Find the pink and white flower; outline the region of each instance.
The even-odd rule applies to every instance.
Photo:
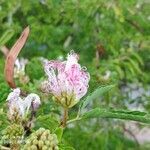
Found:
[[[56,101],[65,107],[69,107],[68,108],[73,106],[87,93],[89,80],[90,80],[90,76],[85,67],[81,67],[79,63],[78,64],[79,57],[76,53],[72,52],[67,56],[67,61],[56,61],[54,60],[50,61],[46,61],[44,65],[45,72],[48,77],[48,80],[43,83],[45,91],[53,94],[55,98]]]
[[[41,104],[40,99],[40,97],[36,94],[32,93],[30,94],[26,97],[21,97],[21,92],[19,88],[17,88],[13,90],[8,96],[6,101],[8,102],[9,114],[10,118],[16,114],[20,116],[20,118],[24,118],[28,113],[30,109],[36,110],[39,106]]]

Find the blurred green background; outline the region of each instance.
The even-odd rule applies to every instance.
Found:
[[[89,93],[99,86],[109,84],[116,84],[116,87],[108,93],[98,99],[94,100],[89,106],[89,108],[100,107],[136,110],[140,110],[150,112],[150,52],[149,48],[150,34],[150,4],[148,0],[110,0],[108,1],[102,0],[29,0],[0,0],[0,48],[3,52],[4,45],[10,49],[19,36],[22,31],[26,26],[30,26],[30,32],[29,39],[18,57],[23,57],[29,60],[26,66],[26,74],[31,81],[27,84],[20,83],[16,78],[17,84],[26,90],[33,92],[39,93],[39,83],[43,78],[44,74],[42,65],[39,58],[43,57],[49,59],[64,59],[67,53],[72,49],[80,55],[80,64],[86,66],[91,75]],[[64,137],[64,142],[78,150],[150,150],[150,134],[147,135],[150,129],[144,125],[132,122],[106,119],[92,119],[87,121],[77,123],[69,126],[65,132]],[[3,71],[5,58],[2,52],[0,52],[0,108],[5,107],[5,100],[7,95],[10,90],[5,81]],[[54,109],[58,110],[56,107],[52,108],[51,102],[44,100],[41,110],[43,115],[50,113]],[[4,121],[0,121],[0,131],[5,125]],[[72,109],[72,117],[78,108]],[[144,128],[146,132],[139,136]]]

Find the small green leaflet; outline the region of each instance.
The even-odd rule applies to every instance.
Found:
[[[136,52],[132,52],[132,54],[137,60],[140,64],[140,65],[144,65],[144,63],[142,59],[138,53]]]
[[[57,127],[54,133],[56,134],[59,141],[60,143],[62,138],[63,132],[63,128],[62,127],[58,127],[58,129]]]
[[[60,144],[59,147],[60,150],[76,150],[72,147],[64,144]]]
[[[0,46],[2,46],[6,44],[12,37],[14,35],[14,31],[12,29],[8,29],[2,36],[0,39]]]
[[[144,112],[136,111],[120,110],[115,110],[100,108],[96,108],[94,109],[93,109],[83,114],[81,118],[83,119],[94,118],[100,117],[103,118],[113,118],[120,119],[129,120],[136,121],[144,123],[146,123],[150,124],[150,114]]]
[[[49,115],[41,115],[43,116],[39,116],[36,121],[35,124],[35,129],[37,129],[41,127],[45,127],[44,128],[48,129],[53,132],[59,125],[59,122],[53,117]]]
[[[108,85],[104,86],[101,86],[95,90],[95,91],[85,98],[85,101],[84,99],[80,106],[80,110],[85,108],[88,104],[89,102],[101,96],[112,89],[112,88],[116,86],[114,85]]]

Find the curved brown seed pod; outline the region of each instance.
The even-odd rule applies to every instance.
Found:
[[[29,27],[26,27],[19,38],[10,50],[9,54],[8,54],[6,59],[4,72],[6,81],[7,81],[8,85],[12,88],[16,88],[16,86],[14,80],[14,65],[18,55],[20,52],[26,41],[29,34]]]

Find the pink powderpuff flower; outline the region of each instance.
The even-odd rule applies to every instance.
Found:
[[[52,93],[54,97],[54,99],[64,107],[65,107],[69,108],[73,106],[87,93],[88,85],[90,78],[90,76],[85,67],[81,67],[79,63],[78,64],[79,57],[77,54],[72,51],[68,54],[67,59],[67,61],[53,61],[55,60],[50,61],[46,61],[44,65],[44,69],[47,76],[48,76],[48,80],[43,83],[44,88],[45,90],[45,92]]]

